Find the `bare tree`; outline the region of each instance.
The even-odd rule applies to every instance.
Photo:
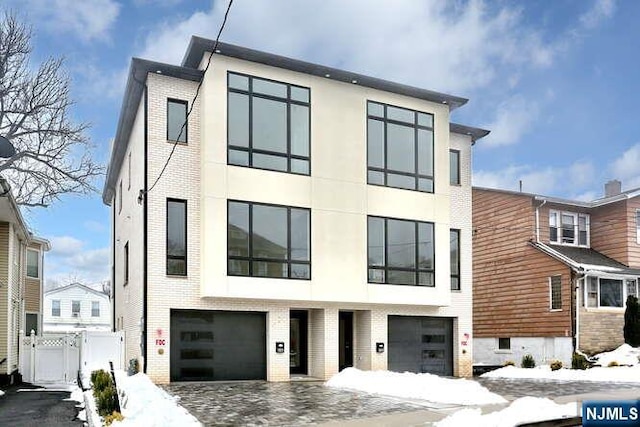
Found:
[[[65,193],[86,194],[95,190],[93,180],[103,173],[103,167],[93,161],[89,152],[90,144],[85,134],[88,127],[88,123],[76,123],[69,116],[73,102],[70,96],[70,79],[64,70],[62,58],[49,58],[32,71],[29,65],[32,33],[30,27],[21,22],[11,13],[5,13],[0,19],[0,134],[10,140],[16,149],[16,155],[7,159],[0,159],[0,172],[11,184],[15,198],[20,205],[31,207],[45,207]]]

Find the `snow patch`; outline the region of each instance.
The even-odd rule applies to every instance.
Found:
[[[333,388],[357,390],[372,393],[391,396],[415,399],[420,399],[436,403],[441,403],[467,405],[478,405],[502,403],[508,402],[503,398],[491,392],[476,382],[464,379],[457,379],[443,378],[436,375],[424,373],[420,374],[406,372],[400,373],[385,371],[362,371],[355,368],[347,368],[332,377],[325,385]]]
[[[4,391],[0,390],[0,396],[2,396],[6,393]]]
[[[634,366],[639,364],[640,352],[640,348],[634,348],[627,344],[624,344],[612,351],[601,353],[595,356],[596,364],[598,366],[608,367],[609,363],[614,362],[620,365],[629,366]]]

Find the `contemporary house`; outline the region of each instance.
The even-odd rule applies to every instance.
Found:
[[[113,239],[114,329],[126,331],[126,358],[136,359],[154,381],[253,379],[285,381],[300,375],[326,379],[346,366],[471,376],[471,146],[489,131],[451,123],[450,112],[466,103],[465,99],[228,44],[200,38],[193,37],[180,67],[133,58],[103,193],[103,201],[112,207]]]
[[[44,320],[43,331],[48,332],[67,332],[85,330],[103,330],[108,331],[112,329],[112,314],[110,298],[106,293],[78,283],[73,283],[44,292]]]
[[[508,360],[519,362],[524,354],[529,353],[539,362],[557,359],[569,364],[573,350],[593,353],[609,350],[624,343],[623,332],[625,303],[628,295],[638,296],[638,279],[640,275],[640,189],[621,192],[621,181],[611,181],[605,185],[605,197],[589,202],[575,201],[539,195],[483,188],[473,188],[473,299],[474,363],[478,365],[499,365]]]

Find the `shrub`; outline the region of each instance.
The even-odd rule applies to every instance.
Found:
[[[578,369],[583,370],[587,369],[591,366],[590,365],[585,356],[582,354],[575,352],[574,352],[572,356],[572,369]]]
[[[524,368],[534,368],[536,365],[535,361],[532,355],[531,354],[527,354],[523,356],[521,363],[521,367]]]
[[[116,411],[114,411],[109,415],[105,416],[104,419],[105,425],[109,426],[110,425],[115,421],[120,421],[124,420],[124,418],[122,414]]]
[[[110,373],[104,370],[96,370],[91,373],[91,381],[93,386],[94,394],[103,390],[108,386],[112,385],[112,379]]]
[[[515,362],[511,360],[508,360],[504,362],[503,366],[515,366]]]
[[[554,360],[550,363],[550,367],[552,371],[554,371],[562,369],[563,365],[562,361],[558,360]]]
[[[618,362],[616,361],[611,361],[610,363],[609,361],[608,367],[616,367],[620,366]]]
[[[140,372],[139,363],[137,359],[131,359],[129,360],[128,375],[130,376],[134,375]]]
[[[626,343],[633,347],[640,347],[640,304],[637,297],[631,295],[627,298],[624,318],[625,322],[624,323],[623,332],[625,343]]]
[[[100,391],[94,391],[94,395],[99,415],[103,416],[107,416],[112,413],[116,410],[117,400],[117,393],[116,389],[112,384]]]

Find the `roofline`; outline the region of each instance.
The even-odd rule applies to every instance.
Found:
[[[486,187],[474,186],[472,186],[472,190],[487,191],[488,191],[507,194],[526,197],[532,198],[536,198],[536,194],[511,190],[502,189]]]
[[[535,248],[557,260],[565,264],[573,270],[580,273],[585,272],[575,261],[568,257],[554,250],[550,247],[540,242],[530,241],[529,240],[529,244]]]
[[[43,293],[47,295],[55,293],[72,288],[73,287],[79,287],[96,294],[99,295],[103,296],[109,299],[109,295],[91,288],[85,285],[75,282],[77,283],[73,283],[61,287],[49,290]]]
[[[148,73],[155,73],[186,80],[199,82],[205,73],[200,70],[141,59],[133,57],[131,63],[116,132],[112,148],[102,196],[104,204],[110,205],[114,195],[117,177],[126,152],[133,125],[146,83]]]
[[[478,140],[488,135],[492,131],[484,129],[465,125],[452,122],[450,122],[450,132],[454,133],[459,134],[470,136],[472,141],[472,146]]]
[[[449,105],[451,111],[467,103],[469,99],[406,85],[335,68],[256,50],[222,42],[218,42],[216,54],[285,69],[351,84],[372,88],[425,100],[437,103]],[[181,66],[195,69],[199,67],[203,57],[208,52],[212,52],[216,41],[196,36],[192,36]]]
[[[26,240],[29,241],[31,237],[29,230],[25,221],[21,213],[21,211],[12,193],[11,187],[7,180],[4,177],[0,176],[0,191],[1,189],[0,197],[7,197],[16,219],[16,222],[20,229]]]
[[[44,251],[48,251],[51,249],[51,245],[49,240],[33,235],[31,235],[31,239],[30,240],[35,243],[39,244],[43,247]]]

